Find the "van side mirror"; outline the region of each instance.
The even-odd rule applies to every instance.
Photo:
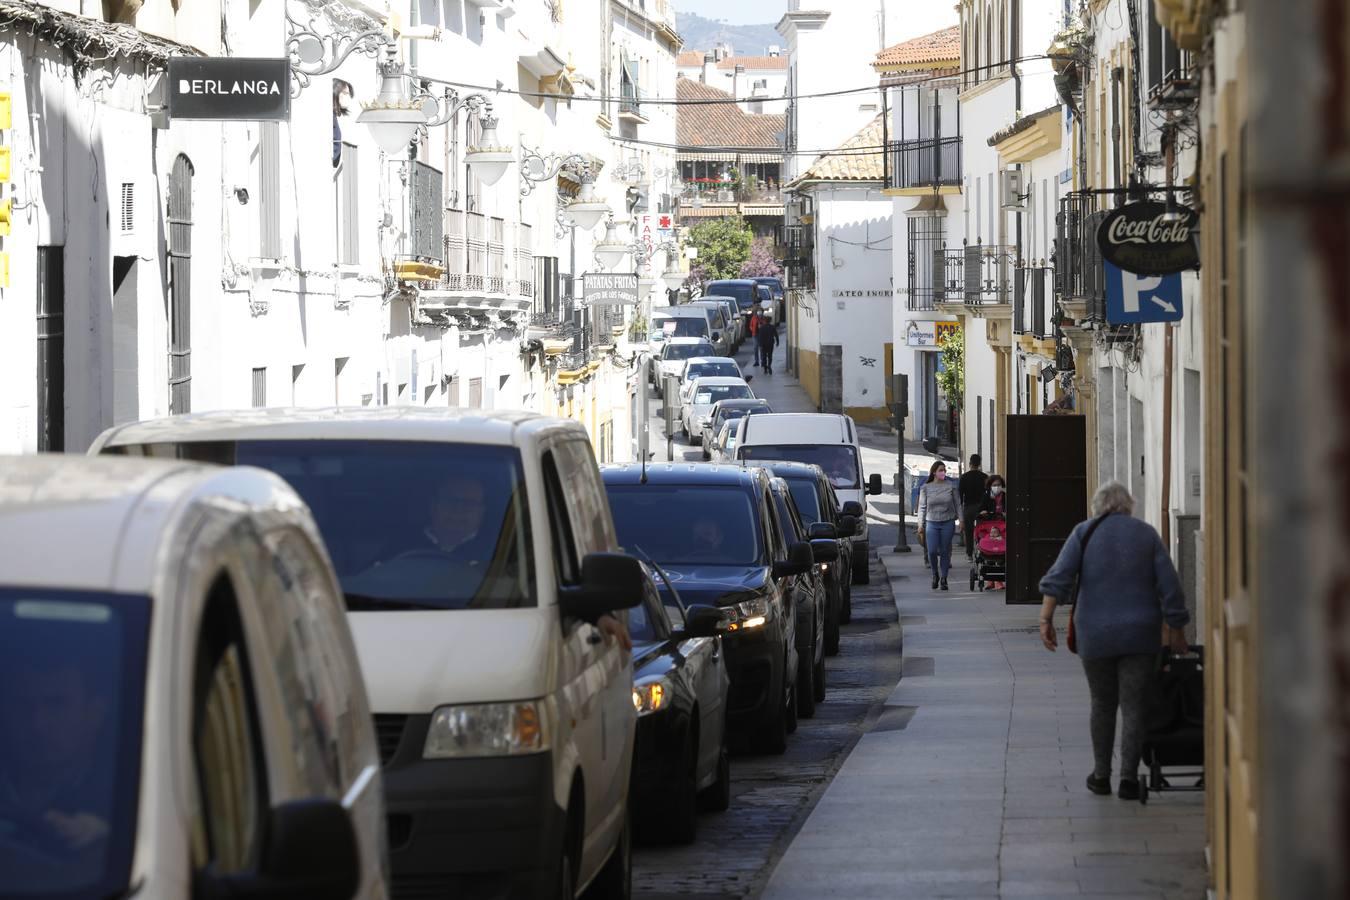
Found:
[[[591,622],[608,612],[636,607],[641,601],[645,577],[641,565],[636,558],[620,553],[592,553],[582,560],[581,582],[578,586],[564,588],[559,599],[561,614]]]
[[[841,509],[841,516],[851,516],[859,519],[863,514],[863,509],[861,503],[857,501],[851,500],[843,503]]]
[[[810,542],[814,562],[821,563],[838,561],[839,555],[839,547],[836,539],[815,539]]]
[[[867,495],[879,495],[883,493],[883,482],[880,474],[874,473],[868,478],[867,485]]]
[[[210,868],[197,875],[192,895],[221,900],[228,898],[253,898],[271,900],[300,897],[316,900],[351,900],[360,886],[360,856],[356,832],[347,810],[335,799],[315,798],[287,802],[270,810],[265,842],[257,871],[235,874],[215,874]]]
[[[838,524],[837,529],[838,537],[843,538],[850,538],[854,536],[858,533],[858,517],[851,515],[841,515]]]
[[[701,605],[689,606],[685,611],[685,625],[679,634],[686,638],[713,637],[723,632],[727,625],[724,612],[716,607]]]
[[[825,522],[818,522],[811,524],[808,528],[808,535],[811,540],[836,540],[840,535],[837,527],[833,524]]]
[[[797,542],[789,548],[787,559],[775,562],[773,566],[773,576],[778,578],[798,575],[809,571],[815,561],[811,545],[806,542]]]

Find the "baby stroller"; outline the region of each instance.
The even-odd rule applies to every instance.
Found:
[[[1000,515],[982,512],[973,530],[973,540],[975,544],[973,565],[970,571],[970,589],[984,591],[988,582],[1001,587],[1006,580],[1006,520]]]
[[[1140,799],[1146,803],[1150,792],[1177,791],[1198,791],[1204,789],[1204,675],[1203,646],[1192,646],[1188,654],[1179,656],[1165,650],[1160,653],[1158,668],[1151,687],[1146,722],[1147,734],[1144,742],[1141,762],[1149,771]],[[1173,784],[1183,778],[1196,780],[1190,785]]]

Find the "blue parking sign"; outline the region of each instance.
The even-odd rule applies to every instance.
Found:
[[[1159,276],[1147,276],[1125,271],[1103,259],[1106,287],[1106,317],[1109,324],[1125,324],[1180,321],[1183,317],[1181,273]]]

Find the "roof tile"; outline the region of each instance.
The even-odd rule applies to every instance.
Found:
[[[883,181],[885,177],[883,153],[881,149],[884,136],[884,116],[879,115],[860,131],[834,151],[820,157],[795,181]]]
[[[895,66],[907,66],[958,61],[960,57],[960,26],[952,26],[886,48],[879,53],[873,63],[874,67],[880,69]]]
[[[677,141],[683,151],[700,147],[760,148],[781,152],[783,144],[782,135],[785,128],[785,116],[781,114],[770,115],[746,113],[733,101],[730,94],[689,78],[678,78],[677,83],[677,99],[681,101],[729,101],[696,103],[677,107]]]

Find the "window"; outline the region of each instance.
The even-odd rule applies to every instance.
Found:
[[[569,585],[578,583],[580,579],[580,567],[575,540],[567,510],[566,492],[553,452],[545,452],[542,461],[543,479],[549,513],[549,525],[554,548],[555,574],[560,584]]]
[[[191,412],[191,254],[193,166],[187,156],[179,155],[175,160],[169,179],[169,196],[167,209],[169,272],[168,310],[169,342],[169,414],[181,414]]]
[[[471,213],[479,211],[482,193],[482,188],[481,184],[474,174],[472,168],[466,162],[464,166],[465,177],[464,204],[464,209]],[[471,149],[476,148],[481,140],[482,132],[481,120],[476,116],[471,115],[467,118],[466,131],[466,148]]]
[[[292,406],[299,406],[300,394],[300,383],[305,366],[301,364],[292,366],[292,373],[291,394],[290,401]]]
[[[334,405],[341,405],[342,399],[341,383],[344,370],[349,361],[349,357],[343,357],[334,359]]]
[[[265,259],[276,260],[282,257],[281,218],[280,211],[281,197],[281,164],[280,127],[278,122],[263,122],[260,127],[259,164],[260,168],[259,185],[260,244],[259,255]]]
[[[755,518],[752,498],[741,486],[647,485],[609,485],[608,494],[620,545],[633,551],[643,553],[661,565],[720,565],[753,566],[759,564],[764,557],[759,548],[762,536]],[[689,522],[687,527],[671,528],[672,521]]]
[[[360,229],[358,147],[344,142],[341,146],[341,165],[338,177],[338,197],[339,239],[338,258],[340,263],[346,265],[360,265],[359,239]]]
[[[198,636],[193,681],[192,741],[195,759],[198,811],[192,830],[194,863],[199,869],[209,864],[219,874],[239,873],[255,866],[259,858],[268,803],[268,794],[252,675],[235,593],[223,577],[211,591]]]
[[[36,313],[38,387],[37,410],[37,450],[58,452],[65,449],[64,436],[65,393],[64,388],[64,248],[60,246],[38,247],[38,273]]]
[[[257,408],[267,407],[267,371],[266,367],[252,368],[252,407]]]
[[[483,382],[482,378],[471,378],[469,382],[469,389],[468,406],[471,408],[477,408],[481,409],[483,405]]]

